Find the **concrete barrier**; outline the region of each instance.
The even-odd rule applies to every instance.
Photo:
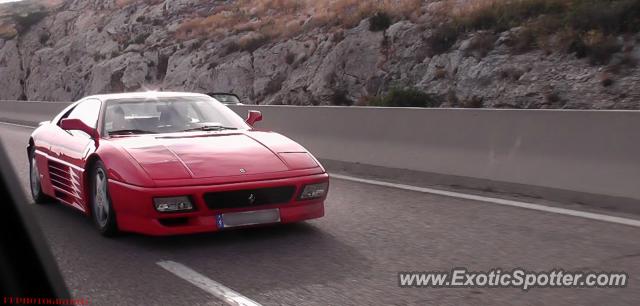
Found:
[[[32,125],[42,121],[51,120],[53,116],[61,111],[71,103],[67,102],[54,102],[22,101],[0,101],[0,121],[22,124]]]
[[[493,189],[597,205],[640,209],[640,145],[638,134],[640,130],[640,111],[501,110],[471,109],[431,109],[397,108],[269,106],[242,105],[230,107],[244,117],[249,109],[261,110],[265,119],[257,124],[258,128],[280,132],[299,142],[321,159],[330,163],[371,166],[389,175],[399,175],[397,170],[428,174],[423,178],[431,183]],[[0,119],[15,116],[12,120],[46,120],[67,104],[61,103],[10,102],[10,104],[0,101]]]
[[[302,144],[320,158],[335,161],[364,164],[393,169],[403,169],[431,174],[422,177],[430,183],[467,186],[474,188],[490,189],[587,204],[639,211],[640,189],[640,111],[503,110],[473,109],[428,109],[400,108],[337,107],[252,106],[233,106],[243,117],[249,109],[261,110],[265,118],[257,126],[281,132]],[[396,171],[386,171],[387,174],[402,175]]]

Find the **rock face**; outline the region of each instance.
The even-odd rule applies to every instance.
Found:
[[[244,103],[274,104],[323,105],[330,104],[365,105],[368,98],[382,94],[392,87],[411,86],[438,97],[444,107],[572,108],[619,109],[640,109],[640,72],[633,67],[613,73],[568,54],[546,54],[542,51],[531,51],[519,54],[512,53],[506,43],[509,32],[495,36],[492,49],[479,53],[471,47],[482,33],[472,33],[462,38],[446,52],[435,55],[429,43],[432,29],[408,20],[396,22],[384,31],[371,32],[367,18],[354,28],[337,31],[324,31],[320,28],[286,39],[276,39],[246,50],[230,47],[237,38],[231,35],[222,39],[200,38],[187,40],[177,38],[175,31],[184,19],[206,14],[216,8],[217,1],[189,0],[142,1],[92,0],[73,0],[64,2],[26,28],[0,37],[0,100],[40,100],[71,101],[89,94],[154,89],[205,92],[232,92],[238,94]],[[625,58],[621,54],[614,56],[613,62],[640,58],[640,34],[625,41]],[[421,19],[428,19],[428,8]]]

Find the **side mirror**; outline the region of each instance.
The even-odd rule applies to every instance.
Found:
[[[248,113],[248,116],[246,120],[246,123],[252,126],[257,122],[262,120],[262,115],[260,111],[252,110],[251,109]]]
[[[65,130],[77,130],[82,131],[88,134],[94,139],[98,139],[99,135],[96,129],[92,128],[87,125],[82,121],[78,119],[62,119],[60,123],[60,127]]]

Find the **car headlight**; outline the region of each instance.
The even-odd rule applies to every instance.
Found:
[[[186,211],[193,210],[193,204],[188,196],[179,196],[175,197],[159,197],[153,199],[156,210],[160,212],[171,212]]]
[[[299,196],[299,200],[305,200],[323,197],[326,193],[328,188],[328,182],[325,182],[321,183],[305,185],[303,189],[303,190]]]
[[[296,153],[292,152],[288,152],[284,153],[280,153],[278,154],[292,170],[305,169],[314,168],[319,166],[314,159],[309,153],[303,152]]]

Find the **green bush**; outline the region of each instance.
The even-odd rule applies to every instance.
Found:
[[[144,44],[146,40],[150,35],[152,33],[141,33],[137,35],[130,43],[137,44]]]
[[[436,55],[444,53],[448,51],[454,45],[458,38],[461,33],[459,28],[452,24],[446,24],[442,26],[437,28],[436,28],[432,34],[427,40],[427,42],[430,47],[431,55]]]
[[[353,100],[349,99],[347,91],[342,89],[337,89],[339,90],[335,90],[333,94],[331,95],[330,100],[332,105],[346,106],[350,106],[354,104]]]
[[[369,25],[369,30],[375,32],[382,31],[386,30],[390,26],[392,22],[391,18],[387,13],[383,12],[379,12],[372,16],[369,20],[370,24]]]
[[[529,28],[524,28],[516,33],[512,33],[511,37],[507,44],[510,48],[512,53],[517,54],[521,54],[530,51],[535,47],[537,47],[537,38],[535,32]]]
[[[483,32],[475,35],[471,40],[468,48],[464,52],[465,56],[477,55],[481,58],[485,57],[490,52],[494,49],[495,45],[496,38],[494,34],[485,32]]]
[[[264,35],[258,35],[254,36],[247,36],[242,38],[238,41],[238,45],[239,49],[243,51],[252,52],[259,48],[270,41],[270,38]]]
[[[628,32],[636,32],[640,31],[640,0],[576,0],[570,8],[566,16],[566,21],[568,26],[579,31],[584,32],[592,30],[599,30],[606,34],[618,34]]]
[[[439,107],[442,103],[433,96],[414,88],[391,88],[387,94],[380,97],[376,97],[370,100],[370,105],[374,106],[391,107]]]
[[[519,26],[524,28],[513,36],[510,45],[514,53],[526,52],[533,48],[541,48],[548,52],[566,52],[575,54],[579,58],[587,57],[592,65],[606,65],[614,53],[619,52],[621,47],[616,40],[616,36],[627,33],[635,33],[640,31],[640,0],[501,0],[464,12],[437,29],[432,39],[432,46],[436,54],[446,52],[464,32],[487,30],[501,32]],[[549,39],[559,34],[561,39]]]
[[[621,51],[622,47],[615,37],[611,35],[605,35],[599,31],[592,31],[582,34],[574,34],[573,36],[565,37],[569,46],[566,51],[569,53],[573,53],[578,58],[587,58],[592,65],[603,65],[607,64],[615,53]]]
[[[20,14],[14,14],[13,18],[18,26],[18,32],[21,33],[28,31],[31,27],[39,22],[49,14],[45,11],[38,11],[36,12],[32,12]]]
[[[497,1],[473,11],[468,14],[460,16],[454,19],[453,23],[459,28],[464,31],[483,30],[491,29],[499,32],[507,30],[513,27],[521,25],[526,21],[532,18],[545,14],[552,14],[559,13],[565,10],[567,1],[559,0],[517,0],[515,1]]]
[[[46,32],[44,32],[39,35],[39,41],[42,45],[46,44],[50,37],[50,34]]]
[[[618,42],[616,38],[608,36],[601,40],[593,43],[587,46],[587,54],[589,61],[592,65],[603,65],[608,64],[613,55],[621,50],[622,46]]]

